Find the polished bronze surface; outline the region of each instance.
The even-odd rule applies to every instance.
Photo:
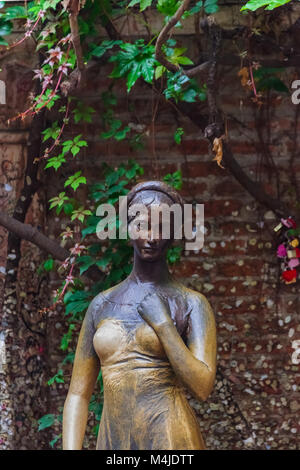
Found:
[[[97,442],[97,449],[131,449],[192,450],[205,448],[197,419],[184,394],[184,386],[197,400],[206,400],[213,387],[216,369],[216,332],[214,314],[208,301],[203,295],[182,285],[170,275],[166,261],[166,252],[172,242],[160,236],[154,240],[150,235],[151,221],[148,233],[140,239],[132,240],[134,251],[134,263],[132,272],[125,280],[116,286],[101,293],[93,299],[86,314],[81,330],[76,351],[71,382],[63,413],[63,449],[81,449],[86,427],[89,401],[101,366],[104,386],[104,404]],[[164,183],[155,181],[142,183],[133,188],[129,194],[129,204],[138,202],[146,205],[183,203],[178,193]]]

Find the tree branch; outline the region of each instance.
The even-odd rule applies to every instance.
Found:
[[[52,240],[39,231],[38,229],[28,224],[23,223],[14,218],[9,216],[5,212],[0,212],[0,224],[8,230],[19,238],[26,240],[32,243],[37,246],[51,255],[56,259],[60,261],[64,261],[69,255],[69,251],[59,245],[56,241]]]
[[[69,14],[69,22],[71,31],[72,41],[77,61],[77,68],[73,72],[72,79],[72,83],[74,87],[82,87],[85,82],[86,76],[85,63],[84,65],[83,54],[80,39],[79,29],[78,24],[78,14],[80,10],[80,0],[67,0],[65,7]]]
[[[53,240],[46,236],[35,227],[29,224],[22,223],[14,218],[9,216],[5,212],[0,212],[0,224],[10,232],[19,238],[30,242],[52,256],[55,259],[59,261],[63,261],[71,255],[71,253],[54,240]],[[87,277],[96,282],[103,279],[104,275],[96,266],[92,266],[84,273]]]
[[[27,145],[27,152],[26,165],[24,173],[23,185],[12,214],[13,218],[22,223],[24,222],[28,210],[39,185],[38,176],[38,169],[39,165],[34,163],[35,159],[40,155],[42,140],[42,132],[44,128],[45,120],[45,107],[38,113],[34,114],[31,124],[29,134]],[[5,282],[7,284],[16,282],[20,258],[21,258],[21,239],[15,234],[10,232],[8,236],[7,245],[7,253],[15,255],[12,257],[8,257],[6,265],[7,275]],[[41,91],[41,86],[38,81],[35,86],[35,91],[38,96]],[[39,56],[40,64],[42,60],[41,53]]]
[[[242,186],[260,203],[264,206],[271,210],[280,218],[289,215],[289,211],[287,206],[279,200],[273,198],[266,193],[258,182],[252,180],[245,172],[234,157],[228,145],[223,141],[223,160],[226,166],[226,167]]]
[[[166,25],[162,29],[156,41],[155,54],[156,59],[169,71],[174,72],[182,71],[183,69],[179,66],[169,62],[162,51],[162,47],[165,41],[170,30],[174,27],[188,7],[191,0],[183,0],[180,6],[176,12]],[[207,71],[210,61],[207,61],[196,66],[190,69],[184,70],[183,73],[190,78],[200,74]]]
[[[235,158],[229,146],[226,142],[223,142],[223,160],[226,166],[226,167],[235,178],[251,195],[251,196],[265,207],[271,210],[279,217],[285,216],[289,215],[289,209],[283,202],[268,195],[259,183],[251,179],[239,164]],[[209,141],[212,144],[215,137],[220,137],[223,133],[223,128],[220,128],[218,124],[213,124],[209,127],[209,117],[201,112],[197,106],[190,103],[181,102],[181,103],[176,104],[180,111],[202,130]]]

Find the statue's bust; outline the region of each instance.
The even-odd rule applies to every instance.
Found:
[[[124,281],[96,296],[91,303],[84,319],[78,342],[70,387],[64,408],[63,427],[63,449],[81,449],[86,426],[89,401],[101,366],[104,386],[104,405],[97,442],[97,449],[205,449],[197,419],[184,394],[184,386],[199,400],[205,400],[211,391],[214,383],[216,367],[216,335],[214,315],[208,301],[202,294],[187,288],[174,279],[169,272],[166,260],[166,253],[173,240],[162,237],[161,226],[157,237],[150,236],[153,222],[150,212],[152,206],[183,204],[181,197],[174,189],[159,181],[149,181],[135,186],[128,195],[128,208],[137,203],[144,204],[149,212],[149,225],[145,228],[141,219],[137,227],[141,234],[140,238],[131,241],[134,249],[134,265],[131,273]],[[134,219],[129,217],[129,231]]]

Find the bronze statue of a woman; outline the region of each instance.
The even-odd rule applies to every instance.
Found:
[[[134,262],[132,272],[125,280],[95,297],[88,308],[81,330],[76,351],[70,387],[64,406],[63,421],[63,449],[68,450],[81,449],[86,428],[89,401],[101,366],[104,386],[104,404],[97,441],[97,449],[116,450],[189,450],[206,449],[197,419],[185,396],[184,387],[188,389],[197,400],[206,400],[213,387],[216,369],[216,332],[214,314],[208,301],[203,295],[186,287],[173,279],[167,267],[166,252],[173,240],[163,238],[160,231],[159,236],[151,237],[151,218],[148,232],[141,237],[131,241],[134,248]],[[174,189],[159,181],[149,181],[137,185],[127,194],[129,204],[143,203],[150,211],[151,205],[174,204],[183,204],[181,197]]]

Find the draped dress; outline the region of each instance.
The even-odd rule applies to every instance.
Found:
[[[192,450],[205,448],[197,418],[186,398],[184,389],[173,370],[156,333],[140,316],[134,305],[120,305],[103,297],[102,309],[105,313],[96,325],[96,331],[93,338],[94,349],[100,360],[104,387],[104,404],[97,441],[97,449],[116,450],[149,450],[153,449],[166,450]],[[178,298],[171,295],[168,299],[173,321],[180,335],[184,339],[188,326],[188,315],[191,308],[188,295],[182,295]]]

